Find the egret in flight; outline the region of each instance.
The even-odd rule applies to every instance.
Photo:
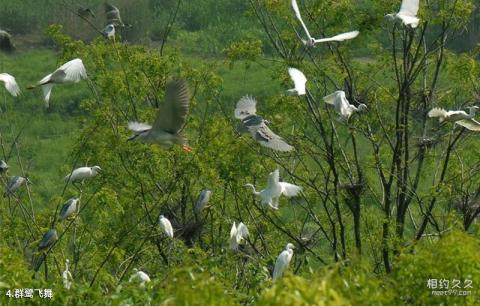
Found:
[[[291,5],[296,17],[300,23],[307,37],[307,40],[302,40],[305,45],[310,46],[314,46],[318,43],[329,42],[339,42],[352,39],[359,35],[359,31],[353,31],[340,34],[334,36],[329,38],[316,39],[312,37],[302,18],[298,5],[296,0],[292,0]]]
[[[273,273],[273,279],[274,281],[281,277],[286,269],[287,269],[289,265],[293,255],[293,249],[295,248],[293,244],[289,243],[286,246],[285,250],[281,252],[276,261]]]
[[[165,101],[158,109],[156,118],[152,126],[145,123],[133,122],[128,122],[128,128],[133,131],[133,135],[128,140],[138,139],[146,143],[154,143],[159,145],[164,148],[169,148],[176,144],[182,145],[184,150],[188,152],[193,151],[187,144],[187,140],[181,133],[185,125],[189,111],[190,95],[187,82],[184,80],[175,80],[170,82],[167,86],[165,94]]]
[[[466,109],[469,109],[469,113],[462,110],[451,111],[447,111],[441,108],[434,108],[428,112],[429,118],[438,117],[440,123],[447,122],[454,122],[459,125],[464,127],[472,131],[480,131],[480,122],[476,121],[474,118],[479,107],[475,106],[471,106]]]
[[[131,282],[135,280],[139,282],[140,283],[140,287],[145,287],[145,285],[146,283],[151,281],[150,277],[144,272],[135,268],[133,269],[134,273],[131,277],[130,276],[129,282]]]
[[[15,78],[11,75],[7,73],[0,73],[0,82],[4,82],[5,87],[6,89],[12,96],[17,97],[21,92],[19,87],[17,83]]]
[[[162,215],[160,215],[159,220],[159,225],[161,229],[168,237],[173,238],[173,229],[171,223],[167,218]]]
[[[417,15],[419,8],[419,0],[403,0],[401,6],[400,10],[398,13],[394,14],[389,14],[386,16],[392,19],[398,18],[402,21],[404,25],[411,26],[412,28],[416,28],[421,20],[417,17]]]
[[[291,79],[294,83],[294,87],[293,89],[289,89],[288,92],[292,95],[300,96],[301,95],[305,95],[306,93],[306,86],[307,79],[303,73],[303,72],[295,68],[289,68],[288,71]]]
[[[340,90],[333,93],[325,97],[324,96],[324,100],[327,104],[334,105],[335,110],[343,119],[348,120],[354,112],[362,112],[367,110],[367,106],[365,104],[361,104],[357,107],[349,103],[349,101],[347,100],[345,92]]]
[[[264,120],[261,116],[256,115],[256,107],[257,101],[252,97],[247,95],[241,98],[237,103],[235,111],[235,118],[240,119],[241,123],[238,128],[239,132],[249,132],[252,138],[263,146],[278,151],[287,152],[293,150],[293,147],[287,143],[279,136],[274,133],[268,126],[268,121]]]
[[[60,84],[67,83],[71,82],[76,83],[83,79],[87,79],[87,73],[82,61],[82,60],[77,58],[66,63],[60,67],[52,73],[46,76],[42,79],[35,85],[28,86],[28,89],[33,89],[41,85],[44,97],[45,105],[48,109],[52,89],[54,84]]]
[[[81,167],[76,169],[71,173],[64,177],[65,181],[71,182],[82,181],[93,177],[97,175],[102,169],[98,166],[95,166],[91,167]]]
[[[234,222],[231,229],[230,234],[230,248],[233,250],[237,250],[239,245],[243,239],[245,239],[249,234],[248,228],[247,228],[245,224],[241,222],[240,222],[237,227],[235,222]]]
[[[254,195],[260,197],[262,204],[267,205],[276,210],[278,209],[279,201],[280,196],[283,195],[287,197],[294,197],[298,195],[302,189],[301,187],[296,185],[284,182],[279,182],[279,170],[277,169],[269,174],[268,179],[267,186],[261,191],[257,192],[254,185],[250,184],[244,185],[251,188]]]

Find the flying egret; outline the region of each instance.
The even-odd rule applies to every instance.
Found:
[[[168,237],[173,238],[173,229],[171,223],[167,218],[162,215],[160,215],[159,220],[159,226]]]
[[[353,31],[340,34],[334,36],[329,38],[317,39],[313,38],[310,33],[303,20],[296,0],[292,0],[291,5],[296,17],[300,23],[307,37],[307,40],[302,40],[303,44],[309,46],[315,46],[315,44],[325,42],[341,42],[347,40],[353,39],[359,35],[359,31]]]
[[[17,83],[15,78],[11,75],[7,73],[0,73],[0,82],[4,82],[4,84],[6,89],[12,96],[17,97],[20,93],[21,92],[19,87]]]
[[[334,105],[336,112],[340,114],[341,117],[347,120],[350,118],[353,113],[358,112],[366,111],[368,107],[364,104],[360,104],[356,107],[348,102],[344,91],[339,90],[325,97],[324,96],[324,101],[328,104]]]
[[[462,110],[452,111],[447,111],[441,108],[434,108],[429,111],[428,115],[430,118],[434,117],[438,117],[440,123],[445,121],[450,122],[454,122],[459,125],[464,127],[472,131],[480,131],[480,122],[476,121],[474,118],[479,107],[475,106],[471,106],[466,109],[469,109],[469,113]]]
[[[277,169],[269,174],[268,180],[266,188],[258,192],[256,190],[254,185],[250,184],[244,185],[251,188],[254,195],[260,197],[262,204],[267,205],[276,210],[278,209],[279,199],[281,195],[288,197],[294,197],[298,195],[302,189],[301,187],[296,185],[284,182],[279,182],[279,170]]]
[[[233,250],[237,250],[239,245],[243,239],[247,237],[249,233],[248,229],[245,224],[241,222],[240,222],[237,227],[235,222],[234,222],[231,229],[230,234],[230,248]]]
[[[20,187],[28,182],[29,182],[28,178],[23,177],[19,176],[15,176],[11,178],[7,186],[7,189],[4,194],[4,197],[10,196],[14,194]]]
[[[200,193],[195,203],[195,204],[194,208],[197,213],[203,210],[210,200],[212,193],[212,191],[208,189],[203,189]]]
[[[28,86],[28,89],[33,89],[41,85],[44,97],[45,105],[48,109],[52,89],[54,84],[61,84],[70,82],[77,83],[83,79],[87,79],[87,73],[85,68],[81,59],[77,58],[68,62],[61,66],[56,70],[52,73],[46,76],[42,79],[35,85]]]
[[[289,93],[296,96],[305,95],[306,91],[306,86],[307,79],[303,73],[303,72],[295,68],[288,68],[288,71],[291,79],[294,83],[294,88],[288,90]]]
[[[401,6],[400,10],[398,13],[394,14],[389,14],[385,16],[392,18],[391,19],[399,18],[402,21],[404,25],[409,25],[413,28],[417,27],[420,21],[420,20],[417,16],[417,15],[419,8],[419,0],[403,0]]]
[[[3,173],[7,172],[9,168],[8,164],[3,160],[0,160],[0,174]]]
[[[54,229],[50,229],[43,237],[39,244],[38,249],[40,251],[47,249],[53,245],[57,240],[58,238],[57,231]]]
[[[112,24],[116,26],[123,27],[125,26],[120,16],[120,12],[118,8],[106,2],[104,6],[106,18],[107,20],[107,24]]]
[[[64,177],[65,181],[71,182],[82,181],[93,177],[97,175],[102,169],[98,166],[88,167],[81,167],[76,169],[71,173]]]
[[[76,213],[78,204],[79,202],[79,198],[71,198],[65,203],[64,204],[61,209],[59,214],[60,220],[63,220],[68,218],[74,214]]]
[[[241,123],[239,129],[240,132],[246,131],[249,132],[252,138],[263,146],[264,146],[277,151],[287,152],[293,150],[293,147],[286,143],[281,137],[277,135],[266,125],[269,123],[260,116],[256,115],[256,106],[257,102],[253,97],[246,95],[240,99],[237,103],[235,111],[235,118],[240,119]]]
[[[9,53],[13,52],[15,49],[15,48],[12,42],[11,35],[7,32],[3,30],[0,30],[0,51],[3,51]]]
[[[157,115],[153,127],[145,123],[129,122],[127,127],[135,133],[128,140],[138,139],[146,143],[155,143],[164,148],[170,148],[175,144],[179,144],[183,145],[183,149],[188,152],[192,150],[187,144],[186,138],[180,134],[185,125],[189,111],[190,95],[187,82],[184,80],[175,80],[168,83],[165,94],[165,102],[158,108]]]
[[[62,274],[62,278],[64,286],[65,289],[69,290],[71,287],[73,279],[71,272],[69,270],[69,261],[70,260],[66,259],[65,264],[65,269]]]
[[[295,248],[293,244],[289,243],[286,246],[285,250],[281,252],[276,261],[273,273],[273,279],[274,281],[281,277],[286,269],[287,269],[289,265],[293,255],[293,249]]]
[[[136,268],[133,269],[134,273],[131,277],[130,276],[129,282],[131,282],[134,280],[136,280],[140,282],[140,286],[143,287],[145,287],[145,283],[150,282],[151,280],[149,276],[144,272],[139,270]]]
[[[103,30],[102,32],[105,38],[106,38],[110,39],[115,40],[115,26],[112,24],[108,24]]]

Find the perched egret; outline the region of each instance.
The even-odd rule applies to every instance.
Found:
[[[291,79],[294,83],[294,88],[288,90],[289,93],[296,96],[305,95],[306,91],[306,86],[307,79],[303,73],[303,72],[295,68],[288,68],[288,71]]]
[[[35,85],[28,86],[28,89],[33,89],[41,85],[44,97],[45,105],[48,109],[52,89],[54,84],[61,84],[71,82],[76,83],[83,79],[87,79],[87,73],[82,61],[82,60],[77,58],[66,63],[60,67],[52,73],[46,76],[42,79]]]
[[[240,119],[241,123],[238,129],[241,132],[249,132],[254,140],[264,146],[277,151],[287,152],[293,150],[293,147],[286,143],[281,137],[277,135],[266,125],[269,123],[260,116],[256,115],[256,107],[257,101],[252,97],[247,95],[241,98],[237,103],[235,111],[235,118]]]
[[[39,244],[38,249],[40,251],[47,249],[53,245],[57,240],[58,238],[57,231],[54,229],[50,229],[43,237]]]
[[[91,178],[97,175],[102,169],[98,166],[95,166],[91,167],[81,167],[76,169],[71,173],[64,177],[65,181],[73,182],[78,181],[83,181],[83,180]]]
[[[452,111],[447,111],[441,108],[434,108],[428,112],[428,116],[432,118],[433,117],[438,117],[440,123],[445,121],[450,122],[454,122],[459,125],[464,127],[472,131],[480,131],[480,123],[474,119],[476,112],[480,107],[474,106],[466,108],[469,109],[469,113],[462,110]]]
[[[17,97],[20,93],[21,92],[19,87],[17,83],[15,78],[11,75],[6,73],[0,73],[0,82],[4,82],[5,87],[6,89],[12,96]]]
[[[149,276],[146,273],[135,268],[133,269],[134,273],[131,277],[130,276],[129,282],[131,282],[135,280],[139,282],[141,287],[145,287],[145,283],[150,282],[151,280]]]
[[[279,199],[281,195],[289,197],[294,197],[298,195],[302,189],[301,187],[296,185],[284,182],[279,182],[279,170],[277,169],[269,174],[268,180],[266,188],[258,192],[256,190],[254,185],[251,184],[247,184],[244,186],[252,188],[253,194],[261,198],[262,204],[267,205],[276,210],[278,209]]]
[[[301,14],[296,0],[292,0],[291,5],[296,17],[304,30],[308,40],[302,40],[305,45],[309,46],[313,46],[318,43],[327,42],[339,42],[352,39],[359,35],[359,31],[353,31],[333,36],[334,37],[320,39],[316,39],[312,37],[301,16]]]
[[[11,35],[7,32],[3,30],[0,30],[0,51],[3,51],[9,53],[13,52],[15,49],[15,48],[12,42]]]
[[[413,28],[417,27],[420,21],[420,20],[417,16],[417,15],[419,8],[419,0],[403,0],[401,6],[400,10],[398,13],[394,14],[389,14],[386,16],[392,19],[399,18],[403,23],[403,24],[408,26],[409,25]]]
[[[74,214],[76,213],[78,204],[79,202],[79,198],[71,198],[65,203],[64,204],[61,209],[59,214],[60,220],[63,220],[68,218]]]
[[[295,248],[293,244],[289,243],[286,246],[285,250],[281,252],[276,261],[273,273],[273,279],[274,281],[281,277],[286,269],[287,269],[289,265],[293,255],[293,249]]]
[[[142,141],[148,143],[155,143],[165,148],[169,148],[175,144],[179,144],[183,145],[183,149],[188,152],[192,150],[187,144],[186,138],[180,134],[185,125],[189,111],[190,95],[187,82],[184,80],[174,80],[167,85],[164,103],[159,107],[153,127],[145,123],[129,122],[128,127],[134,133],[128,140],[132,140],[137,138]]]
[[[203,189],[200,193],[195,203],[195,204],[194,208],[197,213],[203,210],[210,200],[212,193],[212,191],[208,189]]]
[[[243,239],[247,237],[249,233],[248,229],[245,224],[241,222],[240,222],[237,227],[235,222],[234,222],[231,229],[230,234],[230,248],[233,250],[237,250],[239,245]]]
[[[20,187],[28,182],[29,182],[28,178],[23,177],[19,176],[15,176],[11,178],[7,186],[7,189],[4,194],[4,197],[10,196],[14,194],[16,190],[18,190]]]
[[[3,173],[7,172],[7,171],[9,168],[8,164],[3,160],[0,160],[0,174]]]
[[[350,118],[353,113],[358,112],[366,111],[368,107],[364,104],[361,104],[357,107],[349,103],[346,97],[345,92],[340,90],[333,93],[325,97],[324,96],[324,101],[328,104],[334,105],[336,113],[339,113],[341,117],[347,120]]]
[[[167,218],[162,215],[160,215],[159,220],[159,226],[168,237],[173,238],[173,229],[171,223]]]
[[[69,261],[70,260],[66,259],[65,264],[65,270],[63,271],[62,276],[64,287],[65,289],[69,290],[71,287],[73,279],[71,272],[69,270]]]
[[[115,26],[112,24],[108,24],[103,30],[102,32],[105,38],[106,38],[110,39],[115,40]]]
[[[107,24],[112,24],[116,26],[123,27],[125,26],[120,16],[120,12],[118,8],[108,3],[105,3],[104,8],[107,21]]]

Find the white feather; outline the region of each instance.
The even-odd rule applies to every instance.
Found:
[[[297,95],[305,95],[306,91],[306,86],[307,79],[303,73],[303,72],[295,68],[288,68],[288,70],[290,77],[294,83],[294,89],[291,89],[288,91]]]
[[[7,73],[0,73],[0,81],[3,81],[5,85],[6,90],[13,96],[16,97],[21,93],[20,89],[17,83],[15,78],[11,75]]]

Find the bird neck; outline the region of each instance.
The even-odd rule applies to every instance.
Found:
[[[469,116],[470,118],[474,118],[476,114],[476,109],[472,107],[471,109],[470,107]]]
[[[251,188],[252,190],[255,195],[259,195],[260,193],[256,191],[255,186],[252,184],[247,184],[244,186]]]

